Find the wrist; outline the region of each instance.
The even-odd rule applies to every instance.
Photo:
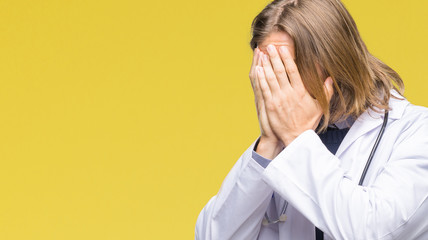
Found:
[[[288,134],[287,136],[283,136],[282,135],[281,140],[284,144],[286,146],[290,145],[291,143],[292,142],[297,138],[304,132],[308,130],[310,129],[308,129],[306,130],[298,133],[292,134]]]
[[[281,138],[282,140],[281,141],[285,144],[283,145],[287,146],[297,137],[289,137],[291,136],[285,138]]]
[[[281,152],[284,147],[284,146],[281,141],[277,140],[267,139],[266,138],[262,136],[259,141],[256,151],[257,153],[265,158],[272,160],[273,159]]]

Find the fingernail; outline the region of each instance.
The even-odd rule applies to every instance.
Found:
[[[268,63],[268,58],[266,54],[263,55],[263,61],[264,59],[265,63]]]
[[[286,52],[286,47],[282,46],[279,48],[280,52],[285,54]]]
[[[275,47],[272,45],[268,45],[267,49],[270,54],[271,54],[275,52]]]

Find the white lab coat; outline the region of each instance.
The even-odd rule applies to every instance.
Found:
[[[354,122],[335,155],[331,154],[314,131],[310,130],[304,132],[288,146],[264,169],[252,157],[252,152],[255,142],[244,152],[225,179],[217,195],[210,200],[199,215],[196,225],[196,240],[224,240],[233,239],[244,240],[259,239],[263,240],[286,239],[300,240],[315,239],[314,225],[322,230],[326,239],[360,239],[364,240],[377,239],[428,239],[428,109],[410,104],[407,100],[398,100],[391,97],[388,123],[385,132],[368,171],[363,186],[359,186],[358,182],[383,121],[383,114],[368,110]],[[284,199],[289,202],[286,221],[267,226],[261,224],[265,212],[280,211]],[[280,195],[274,205],[272,199],[273,190]]]

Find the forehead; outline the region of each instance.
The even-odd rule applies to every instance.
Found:
[[[294,56],[294,44],[293,40],[289,34],[284,32],[277,31],[273,32],[272,32],[264,38],[264,39],[258,46],[259,49],[265,53],[267,53],[267,46],[270,44],[274,45],[278,50],[280,46],[284,46],[287,47],[291,54]]]

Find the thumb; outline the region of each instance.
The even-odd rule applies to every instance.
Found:
[[[334,91],[333,85],[333,81],[331,77],[330,76],[325,80],[324,85],[324,90],[328,100],[330,102],[331,99],[333,95]]]

